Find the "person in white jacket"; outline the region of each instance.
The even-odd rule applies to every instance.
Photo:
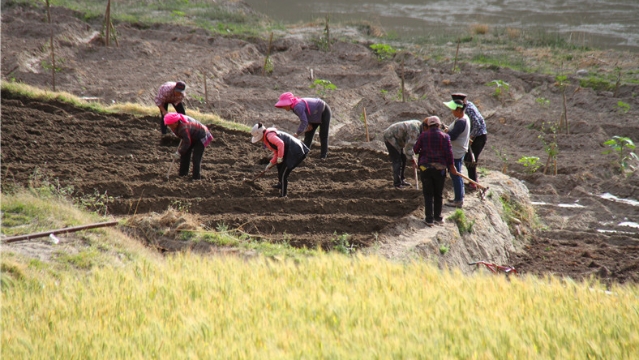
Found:
[[[464,158],[468,150],[470,135],[470,120],[465,113],[465,104],[460,100],[453,100],[444,103],[452,112],[455,119],[448,127],[447,133],[451,138],[455,169],[460,173]],[[455,196],[453,201],[449,201],[444,205],[458,208],[462,208],[464,197],[464,187],[463,178],[457,175],[451,175]]]

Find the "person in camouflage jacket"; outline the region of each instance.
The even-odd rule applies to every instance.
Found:
[[[392,162],[393,180],[393,184],[397,190],[411,185],[407,182],[404,175],[407,159],[410,158],[413,166],[416,166],[414,158],[413,147],[421,132],[421,121],[417,120],[408,120],[406,121],[398,122],[391,125],[383,132],[384,141],[389,153]]]

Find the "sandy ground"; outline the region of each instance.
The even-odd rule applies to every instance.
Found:
[[[177,140],[161,141],[157,119],[98,115],[58,103],[44,103],[2,94],[2,182],[26,183],[36,170],[84,193],[105,192],[118,199],[108,209],[116,216],[162,211],[172,204],[188,204],[190,211],[204,216],[204,225],[214,228],[219,222],[252,233],[288,238],[294,246],[324,244],[327,248],[336,234],[348,233],[359,248],[371,245],[376,235],[405,216],[419,214],[422,197],[417,190],[394,191],[389,164],[380,134],[392,122],[438,115],[447,123],[453,120],[443,104],[452,92],[465,91],[486,117],[489,134],[479,165],[488,172],[501,171],[526,183],[542,224],[522,253],[511,255],[511,263],[523,272],[560,274],[580,278],[593,274],[619,282],[639,280],[639,229],[631,225],[639,223],[639,208],[635,203],[601,197],[608,192],[620,199],[638,198],[639,174],[618,175],[612,155],[603,155],[603,142],[616,135],[639,139],[639,86],[621,86],[616,95],[578,87],[575,80],[566,89],[569,131],[558,135],[557,175],[543,175],[544,167],[532,174],[516,160],[524,156],[538,156],[543,166],[547,158],[540,135],[549,142],[553,136],[546,125],[560,118],[562,95],[552,76],[462,64],[459,72],[451,73],[452,64],[406,54],[403,71],[408,101],[398,100],[402,70],[398,60],[379,61],[365,40],[337,41],[325,52],[299,29],[277,35],[272,48],[273,73],[261,75],[268,44],[264,39],[245,40],[208,35],[205,31],[165,25],[146,28],[118,23],[119,47],[105,47],[96,34],[101,25],[84,23],[67,10],[54,8],[56,48],[59,68],[55,89],[98,99],[103,103],[134,102],[151,105],[157,89],[165,80],[187,81],[187,111],[197,108],[249,126],[259,120],[293,134],[299,122],[294,115],[272,107],[281,92],[291,91],[300,96],[319,96],[310,78],[330,80],[339,90],[320,94],[333,108],[330,159],[320,163],[316,146],[308,159],[292,174],[289,199],[281,200],[270,187],[274,173],[257,181],[254,187],[241,181],[263,170],[269,152],[249,143],[247,134],[211,127],[217,141],[205,151],[202,181],[196,182],[174,177],[164,181]],[[41,10],[3,7],[2,20],[2,81],[18,81],[44,88],[51,88],[51,74],[43,65],[49,53],[42,51],[50,36]],[[497,98],[486,83],[499,78],[511,85],[508,92]],[[633,60],[611,52],[611,58],[598,59],[604,66]],[[371,141],[367,143],[361,114],[365,107]],[[630,104],[630,112],[619,112],[618,100]],[[549,100],[549,106],[541,106],[541,98]]]

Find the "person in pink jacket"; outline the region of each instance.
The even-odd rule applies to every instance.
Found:
[[[208,128],[198,121],[188,116],[177,113],[167,113],[164,117],[164,124],[177,136],[181,139],[180,145],[177,151],[173,154],[173,158],[180,161],[179,176],[187,176],[188,174],[192,154],[193,170],[193,180],[201,180],[201,162],[205,148],[211,143],[214,139]]]
[[[288,177],[293,169],[297,167],[306,157],[309,152],[309,148],[297,138],[290,135],[273,127],[267,129],[260,123],[254,125],[251,131],[252,139],[250,140],[254,143],[262,141],[264,146],[273,152],[273,156],[266,167],[265,172],[277,165],[278,173],[278,183],[272,187],[280,189],[280,197],[286,197],[287,193]]]
[[[294,96],[291,92],[287,92],[280,95],[279,100],[274,106],[296,114],[300,120],[300,124],[295,134],[296,137],[304,133],[304,143],[310,150],[315,131],[320,127],[320,134],[319,132],[321,146],[320,155],[320,159],[325,160],[327,157],[329,128],[332,115],[329,105],[321,99],[317,98],[301,98]]]

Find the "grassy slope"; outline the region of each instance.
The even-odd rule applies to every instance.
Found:
[[[555,279],[520,278],[510,281],[494,276],[466,277],[454,272],[440,271],[424,263],[396,264],[380,259],[317,253],[309,257],[259,256],[250,262],[233,257],[200,257],[188,254],[165,259],[157,256],[114,229],[97,229],[79,233],[87,247],[72,256],[59,251],[50,263],[27,258],[3,248],[1,261],[2,307],[2,358],[292,358],[296,357],[321,358],[457,357],[464,358],[631,358],[639,352],[639,289],[635,286],[614,287],[608,292],[595,282],[577,283]],[[59,196],[61,190],[39,182],[35,188],[8,193],[2,189],[2,231],[5,235],[31,232],[105,220],[100,216],[80,211]],[[153,110],[130,104],[122,107],[97,110],[155,114]],[[3,86],[34,96],[61,96],[3,82]],[[99,17],[103,1],[77,2],[97,9],[86,17]],[[213,3],[192,0],[179,8]],[[117,7],[136,6],[141,2],[117,2]],[[70,1],[51,1],[55,5],[76,4]],[[499,57],[504,67],[509,57]],[[242,30],[240,21],[233,29]],[[127,16],[138,16],[132,9]],[[70,102],[74,97],[62,95]]]

